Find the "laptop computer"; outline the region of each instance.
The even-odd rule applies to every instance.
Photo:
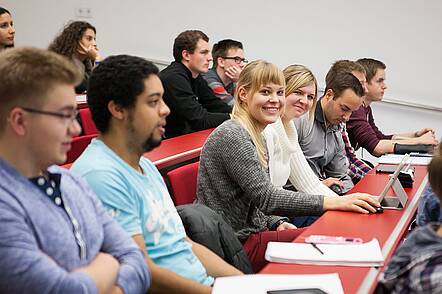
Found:
[[[392,175],[390,175],[390,178],[380,195],[376,198],[380,203],[383,209],[400,209],[404,208],[408,200],[408,197],[401,184],[398,178],[399,174],[409,160],[411,155],[406,154],[401,161]],[[391,187],[395,193],[396,197],[385,196]]]

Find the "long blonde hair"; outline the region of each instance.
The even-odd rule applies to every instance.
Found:
[[[232,113],[232,119],[236,120],[247,130],[251,137],[252,141],[256,148],[259,161],[264,168],[267,168],[266,147],[265,143],[262,137],[262,130],[259,126],[259,124],[249,113],[245,102],[241,101],[239,94],[240,90],[245,90],[250,98],[263,86],[271,84],[281,85],[285,87],[285,81],[284,76],[281,70],[273,64],[263,60],[258,60],[250,63],[242,70],[236,88],[234,99],[234,105]]]
[[[312,106],[309,112],[310,119],[313,119],[317,101],[317,81],[311,70],[306,67],[302,65],[294,64],[296,65],[290,65],[283,70],[284,78],[285,76],[286,87],[285,96],[288,96],[300,88],[305,87],[314,82],[315,88],[315,95]]]

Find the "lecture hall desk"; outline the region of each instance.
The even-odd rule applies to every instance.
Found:
[[[410,223],[413,219],[416,211],[419,199],[427,182],[427,173],[426,166],[415,166],[415,180],[412,188],[404,188],[409,197],[405,208],[401,210],[386,210],[381,214],[372,214],[366,215],[347,212],[329,211],[325,213],[313,224],[302,233],[294,242],[303,242],[307,236],[315,234],[354,237],[361,237],[365,242],[377,237],[387,264],[395,250],[402,240],[408,229]],[[376,288],[378,277],[384,267],[378,268],[365,267],[299,265],[278,263],[270,263],[259,273],[266,274],[304,274],[339,273],[345,293],[372,293]],[[350,192],[364,192],[379,195],[388,180],[388,174],[376,174],[374,168]],[[388,194],[392,195],[391,188]]]
[[[178,165],[181,163],[199,158],[203,146],[207,138],[214,129],[208,129],[206,130],[200,131],[176,137],[163,140],[160,146],[151,151],[144,154],[144,156],[151,160],[154,163],[158,170],[165,170]]]
[[[192,133],[172,138],[163,140],[160,146],[149,152],[143,155],[152,161],[160,171],[169,169],[189,160],[196,160],[199,156],[203,145],[207,138],[214,129],[209,129]],[[77,104],[78,109],[87,108],[88,106],[85,94],[76,96]]]

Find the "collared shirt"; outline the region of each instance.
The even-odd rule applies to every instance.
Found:
[[[431,222],[437,222],[442,223],[442,212],[439,197],[435,194],[430,185],[427,185],[423,194],[423,195],[419,201],[419,203],[416,220],[418,226],[424,226]]]
[[[326,125],[326,123],[321,103],[319,100],[316,107],[314,120],[310,120],[307,114],[294,121],[296,126],[300,146],[312,169],[319,178],[324,179],[331,177],[338,178],[343,182],[344,186],[342,193],[345,193],[353,187],[353,183],[351,179],[347,174],[349,164],[345,152],[345,146],[342,138],[340,125]]]
[[[223,82],[219,76],[216,71],[216,68],[212,68],[206,73],[202,75],[212,90],[215,96],[216,96],[225,103],[229,105],[233,106],[234,101],[233,97],[235,89],[235,84],[231,81],[226,86]]]
[[[384,293],[442,293],[442,281],[441,277],[442,269],[442,237],[437,233],[441,225],[437,223],[430,223],[423,227],[416,228],[397,249],[389,263],[386,267],[381,275],[380,282],[386,288]]]
[[[348,135],[345,124],[342,124],[341,134],[345,146],[345,150],[346,154],[349,164],[348,174],[351,178],[354,184],[358,183],[371,169],[366,163],[361,160],[356,156],[355,151],[351,144],[349,140]]]
[[[150,276],[142,252],[126,232],[114,221],[110,217],[94,194],[83,179],[73,176],[68,170],[55,166],[49,168],[47,172],[60,175],[60,195],[63,199],[64,207],[57,205],[56,195],[53,201],[47,194],[55,195],[51,192],[52,182],[43,190],[21,174],[6,162],[0,159],[0,293],[97,293],[98,289],[92,277],[84,272],[75,270],[89,265],[100,252],[106,252],[118,260],[120,265],[116,283],[127,293],[145,293],[150,283]],[[84,250],[79,243],[79,239],[84,241]]]

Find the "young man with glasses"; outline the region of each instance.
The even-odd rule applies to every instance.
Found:
[[[79,134],[80,127],[76,120],[76,103],[74,87],[81,78],[74,66],[61,56],[41,49],[22,48],[6,50],[0,54],[0,151],[0,293],[145,293],[150,283],[150,276],[141,251],[123,229],[109,216],[84,180],[74,176],[67,170],[53,165],[64,163],[73,137]]]
[[[172,63],[159,74],[164,87],[164,100],[170,109],[171,112],[167,119],[166,131],[165,136],[169,138],[197,131],[216,127],[226,120],[230,118],[229,114],[233,107],[225,103],[215,96],[205,80],[200,74],[207,73],[212,57],[208,43],[209,39],[203,32],[196,30],[189,30],[181,33],[174,39],[173,53],[175,61]]]
[[[248,61],[244,57],[243,46],[241,42],[229,39],[224,39],[213,45],[212,53],[213,57],[213,66],[207,73],[203,75],[209,86],[217,97],[227,104],[233,106],[233,97],[236,83],[243,68]]]

